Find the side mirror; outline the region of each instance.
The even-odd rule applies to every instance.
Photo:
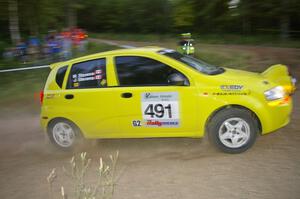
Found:
[[[189,85],[189,82],[186,77],[179,73],[174,73],[168,76],[168,81],[169,85],[180,86],[184,86]]]

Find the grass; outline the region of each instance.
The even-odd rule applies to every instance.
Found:
[[[219,33],[221,34],[200,34],[192,33],[193,37],[197,43],[206,44],[233,44],[250,45],[254,45],[276,47],[281,47],[300,48],[300,39],[281,40],[277,35],[268,34],[252,35],[225,34]],[[130,41],[144,41],[159,42],[157,41],[170,42],[168,41],[177,42],[181,36],[174,34],[166,34],[162,35],[156,34],[144,34],[122,33],[123,34],[117,33],[90,33],[90,37],[106,39]]]
[[[252,57],[253,55],[248,52],[241,51],[231,50],[224,48],[218,48],[220,49],[213,47],[204,47],[200,45],[196,45],[196,49],[195,56],[196,57],[211,64],[224,67],[234,68],[241,69],[245,69],[249,66],[248,62]]]
[[[23,113],[32,113],[34,114],[39,113],[40,109],[39,97],[39,93],[43,88],[50,69],[46,68],[46,69],[31,70],[27,71],[7,73],[0,73],[0,116],[4,117],[11,114],[13,115]]]

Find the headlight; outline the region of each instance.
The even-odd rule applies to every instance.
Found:
[[[284,98],[285,94],[284,88],[282,86],[278,86],[276,87],[275,87],[271,89],[264,92],[264,94],[267,100],[271,101]]]

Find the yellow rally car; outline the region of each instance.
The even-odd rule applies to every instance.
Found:
[[[292,106],[291,94],[295,88],[288,73],[286,65],[274,65],[261,74],[213,66],[192,57],[183,55],[173,50],[156,47],[146,47],[142,48],[117,50],[87,56],[51,65],[51,71],[47,80],[44,90],[41,94],[42,105],[41,116],[41,124],[54,144],[62,148],[69,148],[73,146],[78,137],[93,138],[135,138],[158,137],[203,137],[206,131],[210,139],[218,148],[225,152],[234,153],[243,152],[253,145],[258,133],[267,134],[288,124]]]

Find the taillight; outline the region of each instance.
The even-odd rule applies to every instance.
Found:
[[[44,90],[40,91],[40,104],[43,104],[44,95],[44,91],[42,91]]]

